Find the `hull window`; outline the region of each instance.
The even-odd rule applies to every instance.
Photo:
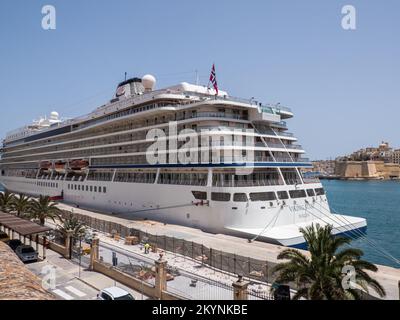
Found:
[[[230,201],[230,196],[232,196],[228,193],[222,193],[212,192],[211,197],[212,200],[215,201],[226,201],[224,202]]]
[[[250,197],[251,201],[265,201],[276,200],[276,196],[274,192],[262,192],[258,193],[250,193]]]
[[[207,194],[206,192],[196,191],[192,191],[192,193],[195,198],[195,199],[200,200],[207,200]]]
[[[234,196],[233,201],[238,202],[247,202],[248,200],[247,195],[244,193],[235,193]]]

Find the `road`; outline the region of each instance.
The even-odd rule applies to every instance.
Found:
[[[96,300],[98,292],[105,288],[117,285],[119,287],[124,289],[132,294],[136,300],[144,300],[149,298],[140,293],[114,281],[114,280],[100,273],[89,271],[75,263],[64,258],[54,251],[48,250],[46,260],[25,265],[29,269],[40,278],[45,281],[46,285],[53,284],[48,290],[56,295],[61,300]],[[55,275],[55,281],[53,282],[49,280],[54,273]]]

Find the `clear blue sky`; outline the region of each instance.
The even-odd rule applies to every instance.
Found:
[[[400,73],[400,1],[355,0],[337,1],[304,0],[300,1],[279,0],[259,1],[203,1],[53,0],[41,1],[1,0],[0,5],[0,136],[4,138],[5,133],[53,110],[58,110],[63,117],[74,117],[90,111],[111,97],[118,81],[122,80],[125,70],[131,76],[141,76],[150,72],[158,78],[158,87],[195,79],[194,70],[198,68],[202,82],[206,82],[212,62],[216,62],[218,84],[232,95],[248,98],[253,97],[265,102],[279,102],[292,108],[296,116],[289,120],[289,129],[296,134],[312,159],[324,159],[347,153],[364,146],[375,145],[384,139],[399,147]],[[341,28],[341,7],[347,4],[353,4],[357,10],[357,31],[346,31]],[[57,12],[57,30],[45,31],[41,28],[41,7],[47,4],[55,5]]]

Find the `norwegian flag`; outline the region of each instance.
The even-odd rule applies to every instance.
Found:
[[[218,86],[216,78],[215,68],[215,64],[213,64],[211,71],[209,82],[209,83],[211,82],[212,83],[214,88],[216,91],[216,95],[218,95]]]

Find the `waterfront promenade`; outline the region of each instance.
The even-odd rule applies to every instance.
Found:
[[[189,241],[228,253],[249,257],[257,260],[266,261],[271,267],[280,261],[276,257],[285,247],[257,241],[249,243],[247,239],[240,238],[221,234],[213,234],[204,232],[198,229],[146,220],[137,220],[125,215],[115,215],[95,212],[74,207],[64,204],[60,204],[58,208],[71,212],[119,224],[131,229],[139,230],[146,233],[159,236],[168,236]],[[384,286],[387,293],[386,299],[393,300],[399,299],[399,292],[398,281],[400,281],[400,269],[378,265],[378,272],[372,275]],[[371,289],[370,294],[375,295]],[[307,250],[302,252],[307,254]]]

